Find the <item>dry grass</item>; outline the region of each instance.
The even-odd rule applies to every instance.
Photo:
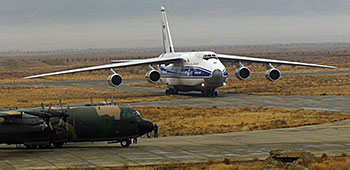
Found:
[[[320,162],[314,162],[308,165],[308,168],[312,170],[350,170],[350,157],[348,156],[329,157],[328,157],[328,156],[322,159],[324,160]]]
[[[182,98],[188,98],[185,96],[159,96],[152,94],[147,93],[129,92],[121,92],[117,90],[105,90],[89,88],[67,87],[39,87],[17,86],[10,86],[6,87],[0,87],[0,108],[28,107],[36,107],[40,105],[40,103],[49,103],[58,104],[58,100],[62,100],[64,104],[83,103],[90,103],[90,97],[93,97],[95,102],[103,102],[105,97],[113,96],[116,100],[114,101],[120,103],[131,102],[154,101],[168,100]]]
[[[265,167],[264,166],[263,164],[258,162],[254,163],[248,162],[238,162],[230,164],[221,163],[215,162],[211,162],[213,163],[203,163],[193,164],[189,163],[183,164],[169,164],[149,166],[131,166],[125,165],[121,167],[111,168],[69,168],[64,170],[196,170],[200,169],[205,170],[207,169],[212,170],[261,170]]]
[[[223,159],[225,160],[219,162],[215,162],[210,160],[208,162],[200,163],[173,164],[149,165],[151,166],[131,166],[125,165],[121,167],[109,168],[70,168],[65,170],[120,170],[124,169],[131,170],[195,170],[199,169],[206,170],[256,170],[271,169],[273,166],[262,161],[232,161],[228,159]],[[331,156],[333,157],[328,157],[319,162],[314,162],[309,164],[306,168],[313,170],[350,170],[350,156]]]
[[[35,81],[44,81],[67,80],[106,80],[109,74],[109,70],[102,70],[63,75],[46,77],[46,78],[27,80],[29,79],[22,79],[23,77],[33,75],[45,73],[65,70],[78,68],[98,65],[103,64],[108,64],[105,62],[67,62],[59,60],[41,60],[35,59],[31,60],[15,59],[0,58],[0,82],[12,82]],[[125,78],[139,78],[143,77],[147,71],[148,67],[144,66],[136,66],[138,67],[114,69]]]
[[[344,114],[326,111],[317,111],[297,109],[255,108],[227,108],[205,107],[198,107],[182,106],[170,107],[164,106],[160,107],[152,106],[147,106],[143,107],[134,107],[142,114],[144,118],[148,119],[156,123],[159,127],[159,136],[172,136],[195,135],[211,134],[228,132],[241,131],[263,130],[268,129],[293,127],[324,123],[342,120],[350,118],[350,114]]]
[[[336,75],[323,75],[301,76],[294,76],[282,77],[278,82],[272,82],[268,81],[264,78],[251,78],[245,81],[241,81],[236,79],[228,79],[228,85],[219,89],[220,92],[237,93],[251,94],[258,95],[350,95],[350,76],[347,74],[338,74]]]
[[[61,75],[35,79],[23,79],[23,77],[33,75],[45,73],[58,71],[76,68],[85,67],[91,65],[81,64],[71,64],[73,65],[61,66],[55,66],[45,65],[40,67],[20,68],[15,70],[8,68],[0,68],[0,82],[4,83],[7,82],[17,82],[40,81],[47,81],[70,80],[106,80],[109,75],[109,70],[101,70],[89,72],[85,72],[72,74]],[[125,69],[116,69],[114,70],[124,78],[143,78],[148,69],[138,66],[140,67],[129,68]]]

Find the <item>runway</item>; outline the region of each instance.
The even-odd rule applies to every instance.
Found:
[[[346,120],[339,122],[293,128],[245,132],[237,132],[211,135],[191,136],[167,137],[155,139],[139,139],[138,144],[134,144],[129,148],[121,148],[119,144],[107,144],[103,142],[96,143],[70,144],[61,149],[49,149],[29,150],[21,148],[18,149],[14,146],[0,145],[0,169],[52,169],[74,167],[111,167],[127,165],[132,166],[168,163],[186,163],[205,162],[209,160],[223,160],[223,158],[228,158],[232,160],[250,160],[254,157],[265,158],[269,155],[269,151],[277,149],[300,149],[311,152],[317,155],[324,153],[331,154],[350,153],[350,132],[350,120]]]
[[[199,106],[235,107],[265,107],[288,108],[297,108],[317,110],[323,110],[338,111],[350,113],[350,96],[346,95],[332,96],[327,95],[325,96],[294,96],[264,95],[252,95],[228,93],[219,93],[219,97],[201,97],[198,92],[184,94],[192,97],[185,99],[151,102],[129,103],[125,103],[121,105],[136,106],[151,105],[160,106],[158,105],[170,106],[178,106],[182,105]],[[0,86],[41,86],[48,87],[46,86],[63,87],[81,87],[103,89],[115,89],[115,88],[108,86],[106,80],[65,80],[67,81],[43,82],[29,82],[7,83],[0,83]],[[163,96],[165,89],[157,88],[136,87],[131,84],[136,84],[145,83],[146,79],[126,79],[123,84],[116,89],[123,91],[129,91],[145,93],[146,92],[156,96]],[[113,96],[117,98],[115,102],[118,102],[118,96]]]

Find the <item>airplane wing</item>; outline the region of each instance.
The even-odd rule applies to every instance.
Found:
[[[11,110],[8,110],[4,111],[0,111],[0,117],[4,118],[11,117],[15,117],[20,116],[23,114],[19,111]]]
[[[134,61],[138,61],[136,60],[112,60],[109,62],[116,63],[129,62]],[[140,60],[142,59],[137,59]]]
[[[159,57],[161,58],[153,58],[138,60],[131,60],[129,61],[116,63],[101,65],[89,67],[75,69],[62,71],[49,73],[42,74],[24,77],[24,79],[28,79],[44,77],[48,76],[59,75],[64,74],[81,72],[97,70],[113,68],[117,68],[133,66],[151,64],[166,64],[170,63],[179,62],[183,60],[181,57],[163,57],[165,58]]]
[[[243,61],[252,62],[263,63],[280,64],[288,65],[303,66],[316,67],[325,68],[329,68],[334,69],[337,67],[332,66],[322,65],[306,63],[298,62],[287,61],[279,60],[268,59],[260,58],[246,57],[242,56],[238,56],[222,54],[217,54],[217,57],[224,62],[227,61]]]

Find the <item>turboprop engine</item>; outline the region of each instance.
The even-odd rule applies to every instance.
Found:
[[[123,78],[121,77],[122,76],[116,73],[114,73],[110,75],[107,80],[108,80],[108,84],[113,87],[117,87],[122,84]]]
[[[239,61],[237,67],[238,67],[235,72],[235,76],[240,80],[246,80],[250,77],[251,73],[250,69],[246,67],[240,62]]]
[[[279,70],[275,68],[270,64],[269,65],[269,69],[266,71],[265,76],[267,80],[272,81],[276,81],[280,79],[281,74]]]
[[[153,69],[149,71],[148,71],[145,76],[145,78],[146,78],[148,82],[153,83],[155,83],[159,81],[161,77],[160,73],[158,73],[160,72],[154,69]]]

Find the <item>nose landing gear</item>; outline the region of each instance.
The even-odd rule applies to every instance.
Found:
[[[201,96],[206,97],[211,97],[218,96],[217,90],[216,92],[214,88],[213,90],[206,90],[201,92]]]

